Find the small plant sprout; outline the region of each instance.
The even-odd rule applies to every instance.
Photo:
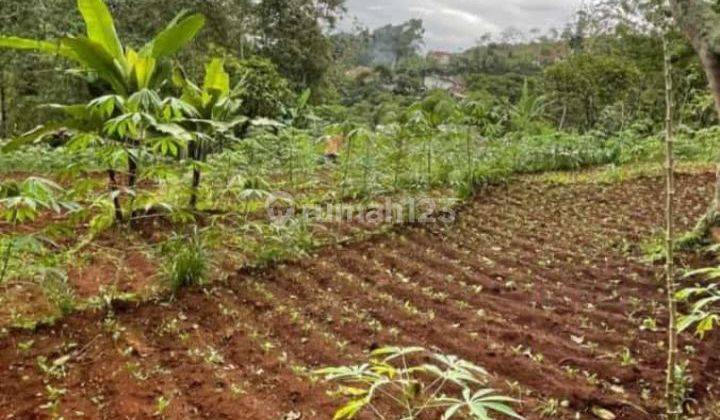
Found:
[[[540,414],[542,417],[557,418],[558,415],[561,408],[567,408],[569,405],[568,401],[565,400],[561,401],[556,398],[551,398],[541,402],[539,406],[536,408],[536,412]]]
[[[155,404],[155,411],[154,415],[157,416],[162,416],[168,408],[171,402],[172,401],[163,395],[161,395],[156,399]]]
[[[620,360],[622,366],[626,367],[628,366],[632,366],[637,364],[637,360],[633,357],[631,350],[626,347],[620,352],[619,356]]]

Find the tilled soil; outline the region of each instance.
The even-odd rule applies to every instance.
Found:
[[[186,290],[175,298],[135,304],[117,304],[112,311],[84,311],[35,332],[13,331],[0,340],[0,414],[6,418],[43,418],[53,416],[118,419],[151,417],[233,419],[330,418],[338,403],[327,396],[327,386],[310,381],[303,373],[309,368],[361,362],[369,349],[382,345],[417,345],[462,357],[483,366],[494,375],[492,386],[523,401],[516,409],[529,419],[541,418],[543,409],[549,418],[593,418],[592,408],[603,408],[623,419],[657,419],[662,409],[666,330],[661,268],[640,261],[639,243],[657,233],[663,219],[663,184],[660,178],[642,178],[615,185],[580,184],[552,186],[530,178],[483,194],[463,208],[456,223],[403,227],[390,234],[343,247],[325,249],[309,259],[261,271],[240,273],[226,282],[203,290]],[[717,335],[699,341],[686,336],[681,344],[694,378],[690,395],[697,410],[717,400],[720,372]],[[680,175],[678,182],[679,224],[687,228],[704,211],[712,194],[713,174]],[[640,328],[654,319],[658,328]],[[547,412],[554,402],[559,406],[555,413]]]

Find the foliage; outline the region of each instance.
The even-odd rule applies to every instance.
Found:
[[[125,96],[151,87],[157,83],[161,60],[173,55],[186,44],[191,41],[204,25],[205,21],[204,17],[198,14],[189,16],[178,15],[165,29],[138,51],[123,46],[120,41],[110,11],[102,0],[78,0],[77,6],[85,22],[87,36],[69,36],[54,40],[37,40],[7,36],[0,37],[0,47],[33,51],[45,54],[59,55],[78,65],[92,77],[97,77],[116,94]]]
[[[592,129],[598,121],[601,112],[604,108],[617,102],[627,101],[631,96],[634,80],[640,77],[640,73],[633,65],[615,57],[592,54],[578,54],[545,69],[544,78],[549,96],[557,102],[555,114],[558,122],[562,119],[562,114],[574,109],[578,113],[571,113],[564,116],[575,120],[570,122],[586,129]]]
[[[201,232],[194,230],[188,235],[182,235],[173,237],[164,245],[162,250],[166,260],[165,270],[167,274],[170,289],[175,292],[184,287],[199,284],[206,279],[208,267],[208,258],[202,236]]]
[[[259,34],[258,50],[275,63],[282,74],[289,79],[296,90],[303,90],[309,88],[316,90],[321,87],[324,77],[331,62],[331,44],[322,31],[325,24],[333,25],[335,21],[335,14],[341,10],[343,2],[339,0],[261,0],[255,8],[259,26]]]
[[[206,66],[204,81],[201,87],[186,79],[182,72],[177,72],[174,78],[174,82],[182,91],[181,99],[175,102],[177,110],[173,121],[184,127],[185,131],[173,133],[179,137],[186,133],[191,139],[188,145],[188,155],[192,162],[192,168],[193,174],[191,187],[190,208],[195,210],[197,206],[198,195],[201,179],[201,168],[206,159],[208,154],[222,150],[227,144],[237,140],[234,134],[237,127],[248,122],[248,118],[241,115],[239,111],[241,102],[235,98],[230,86],[230,76],[225,70],[223,60],[217,58],[210,61]]]
[[[276,66],[270,60],[257,56],[242,60],[231,58],[227,61],[227,65],[231,78],[231,83],[234,88],[234,95],[241,103],[240,112],[251,119],[260,118],[275,119],[279,118],[291,95],[288,82],[279,74]]]
[[[720,284],[712,282],[720,278],[720,269],[716,268],[706,268],[704,269],[694,270],[686,274],[685,278],[701,277],[705,280],[706,284],[685,288],[677,293],[677,300],[690,303],[690,312],[686,315],[682,316],[678,321],[678,329],[683,332],[694,326],[696,334],[703,336],[720,324]]]
[[[368,362],[362,365],[345,367],[329,367],[315,371],[314,376],[340,385],[334,394],[350,400],[335,412],[335,419],[350,419],[365,411],[373,413],[379,418],[378,404],[385,403],[392,405],[404,419],[415,419],[432,412],[440,412],[442,419],[469,418],[484,420],[490,419],[491,412],[514,418],[521,418],[509,405],[518,401],[497,394],[495,390],[486,387],[490,375],[482,368],[457,357],[431,352],[419,347],[385,347],[373,351]]]
[[[0,184],[0,208],[4,219],[13,226],[21,223],[35,220],[43,210],[50,210],[59,213],[63,210],[71,210],[75,208],[73,203],[60,201],[56,197],[63,192],[61,187],[53,182],[42,178],[31,177],[19,183],[13,182],[7,182]],[[19,235],[3,242],[2,254],[0,256],[0,285],[6,279],[13,254],[17,250],[21,252],[39,249],[39,244],[33,235]]]
[[[510,113],[510,121],[513,128],[518,131],[528,133],[538,133],[538,124],[544,115],[547,104],[544,96],[536,96],[531,93],[529,89],[527,79],[524,83],[520,98],[518,100],[517,104],[512,107]]]
[[[56,196],[64,191],[58,184],[46,179],[35,177],[30,177],[19,183],[15,182],[7,182],[0,185],[0,207],[5,220],[13,224],[35,220],[41,210],[51,210],[57,213],[64,209],[72,208],[72,204],[62,202],[57,200]]]
[[[359,64],[364,65],[382,65],[395,68],[399,62],[414,56],[422,45],[425,31],[422,20],[418,19],[412,19],[398,25],[386,25],[375,30],[368,36],[364,36],[367,40],[367,44],[364,50],[360,50],[361,56],[359,60]]]

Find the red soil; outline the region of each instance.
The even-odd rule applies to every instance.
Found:
[[[337,403],[327,396],[325,385],[312,383],[299,372],[321,366],[360,362],[367,350],[384,344],[419,345],[472,360],[495,374],[492,386],[524,401],[517,409],[528,418],[540,418],[537,408],[550,398],[568,402],[553,418],[592,418],[592,407],[604,407],[623,419],[657,419],[661,411],[665,356],[661,343],[665,338],[661,268],[640,262],[637,243],[655,233],[662,222],[662,182],[658,179],[640,179],[608,187],[591,184],[552,186],[529,180],[486,193],[464,208],[456,224],[398,228],[390,234],[343,247],[328,248],[306,260],[259,271],[240,273],[229,281],[204,290],[185,290],[176,299],[116,305],[111,313],[87,311],[67,317],[60,324],[33,332],[13,331],[0,340],[0,413],[6,417],[32,418],[49,416],[47,384],[65,391],[55,409],[67,418],[148,418],[155,414],[160,396],[170,402],[163,415],[169,418],[221,418],[274,419],[301,413],[305,419],[330,418]],[[701,342],[686,336],[680,346],[694,349],[682,355],[690,360],[694,381],[691,394],[697,410],[716,399],[720,375],[720,358],[714,350],[720,337],[712,336]],[[687,228],[706,207],[713,184],[712,174],[679,176],[680,224]],[[41,355],[51,361],[70,356],[53,374],[42,374],[37,361]],[[657,320],[658,331],[641,331],[640,324],[649,316]],[[619,354],[628,347],[635,362],[623,366]]]

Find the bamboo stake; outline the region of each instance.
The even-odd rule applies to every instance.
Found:
[[[673,141],[673,127],[672,123],[673,111],[673,101],[672,94],[673,84],[671,71],[672,67],[668,36],[664,31],[663,38],[666,112],[665,125],[666,171],[666,276],[667,301],[669,314],[668,327],[668,352],[666,390],[665,396],[667,405],[667,419],[679,419],[679,413],[676,398],[675,367],[676,369],[678,351],[677,344],[678,333],[676,320],[677,316],[677,308],[675,296],[676,292],[674,257],[674,226],[673,222],[675,189],[674,174]]]

